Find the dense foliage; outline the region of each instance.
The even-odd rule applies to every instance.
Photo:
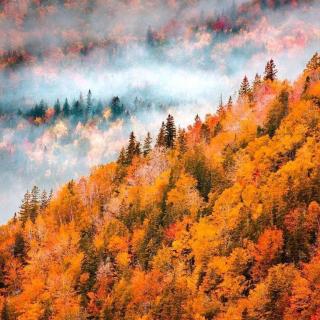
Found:
[[[131,133],[127,148],[122,150],[117,161],[96,167],[88,177],[69,182],[53,195],[41,194],[36,187],[24,197],[19,214],[0,229],[0,301],[1,319],[171,319],[251,319],[320,319],[320,187],[320,130],[320,57],[315,54],[298,80],[293,84],[277,79],[274,62],[269,60],[264,78],[257,76],[252,85],[245,79],[241,86],[238,100],[233,102],[231,98],[225,106],[222,101],[216,115],[208,114],[204,120],[197,116],[193,125],[186,129],[176,128],[173,117],[169,115],[160,128],[158,137],[147,136],[141,145],[137,140],[135,134]]]

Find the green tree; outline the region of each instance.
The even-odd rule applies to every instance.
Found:
[[[165,129],[165,139],[166,147],[169,148],[173,148],[174,146],[176,135],[176,129],[173,116],[169,114],[167,118]]]
[[[276,66],[272,58],[271,60],[267,62],[265,69],[264,75],[264,79],[265,81],[268,80],[272,81],[276,80],[277,75],[278,71],[277,72]]]
[[[123,147],[120,152],[118,157],[117,162],[118,164],[123,166],[126,165],[126,151],[124,147]]]
[[[49,201],[47,193],[44,189],[41,195],[40,205],[40,209],[42,210],[45,209],[48,205],[48,199]]]
[[[14,257],[19,258],[23,263],[26,255],[26,244],[22,233],[20,232],[18,232],[15,237],[15,241],[13,249],[13,253]]]
[[[230,111],[232,110],[233,105],[233,101],[231,96],[229,96],[229,99],[227,105],[227,110]]]
[[[156,147],[161,148],[161,147],[165,147],[166,145],[166,140],[165,133],[166,129],[165,124],[166,123],[162,122],[161,128],[160,128],[158,136],[157,135]]]
[[[282,90],[277,100],[273,105],[268,113],[267,118],[267,120],[265,126],[266,133],[268,133],[270,137],[274,136],[275,132],[279,127],[283,118],[287,115],[288,111],[288,107],[289,95],[287,91],[286,90]]]
[[[136,142],[135,149],[135,150],[134,154],[138,156],[140,156],[142,152],[141,151],[141,146],[140,142]]]
[[[177,137],[178,143],[178,149],[180,153],[180,154],[184,154],[187,150],[187,146],[186,137],[185,129],[183,129],[179,128],[178,133],[178,139]]]
[[[241,98],[244,97],[248,96],[251,92],[250,84],[248,79],[246,75],[245,75],[241,83],[239,91],[239,95]]]
[[[38,187],[36,186],[35,185],[32,189],[31,193],[30,208],[30,218],[33,223],[35,222],[40,206],[39,195],[40,191]]]
[[[56,104],[55,102],[54,109],[55,115],[56,117],[60,115],[61,111],[61,105],[59,99],[57,99]]]
[[[151,143],[152,145],[152,139],[150,133],[148,132],[146,137],[144,141],[143,150],[143,154],[145,157],[151,152],[152,148]]]
[[[19,214],[19,218],[23,225],[24,225],[29,218],[30,218],[31,204],[31,195],[29,191],[28,190],[25,194],[21,204]]]
[[[222,96],[221,94],[219,104],[217,111],[217,113],[220,118],[224,118],[226,114],[225,108],[223,103]]]
[[[64,105],[63,104],[63,109],[62,111],[64,116],[67,117],[70,115],[70,106],[68,100],[69,99],[66,99]]]
[[[253,86],[253,91],[256,92],[256,91],[261,85],[262,84],[261,77],[258,73],[256,73],[253,83],[252,88]]]
[[[128,164],[128,165],[132,163],[133,158],[137,151],[136,144],[137,144],[136,139],[134,133],[135,132],[131,132],[129,139],[129,142],[126,151],[126,164]]]
[[[90,88],[87,95],[86,108],[86,116],[89,117],[90,117],[90,116],[92,113],[92,94]]]

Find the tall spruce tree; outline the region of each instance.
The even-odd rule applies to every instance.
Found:
[[[30,217],[31,205],[31,195],[29,191],[28,190],[25,194],[21,204],[19,214],[19,218],[22,223],[22,225],[24,225]]]
[[[161,148],[165,147],[166,145],[166,136],[165,138],[166,130],[165,124],[166,123],[162,122],[161,128],[160,128],[158,136],[157,135],[156,147]]]
[[[197,114],[195,118],[195,125],[202,122],[201,121],[201,120],[198,114]]]
[[[126,165],[126,151],[124,147],[123,147],[120,152],[118,157],[117,162],[118,164],[123,166]]]
[[[152,145],[152,139],[150,133],[151,132],[148,132],[146,137],[144,141],[143,150],[143,154],[145,157],[150,153],[152,148],[151,143]]]
[[[165,129],[165,143],[167,148],[173,148],[174,146],[176,135],[176,129],[173,116],[169,114],[167,118]]]
[[[64,117],[68,117],[70,114],[70,107],[67,97],[66,99],[63,106],[63,115]]]
[[[86,116],[89,117],[90,117],[90,114],[91,116],[93,110],[92,109],[92,94],[90,88],[87,95],[86,108]]]
[[[49,204],[53,197],[53,189],[51,189],[48,196],[48,202],[47,200],[48,204]]]
[[[30,218],[33,223],[35,222],[40,206],[39,195],[40,191],[38,187],[36,186],[35,185],[32,189],[31,193],[30,208]]]
[[[231,96],[229,96],[229,99],[227,105],[227,109],[228,111],[232,110],[233,105],[233,101]]]
[[[273,60],[274,59],[272,59],[268,61],[266,65],[264,75],[264,79],[265,81],[269,80],[272,81],[276,80],[278,71],[277,72],[276,66]]]
[[[225,110],[224,104],[223,103],[222,94],[220,97],[219,105],[217,111],[217,115],[218,113],[219,117],[224,118],[226,113]]]
[[[41,195],[40,205],[40,209],[43,210],[48,206],[48,198],[46,190],[43,190],[42,194]]]
[[[26,244],[22,233],[20,232],[18,232],[15,237],[15,241],[13,249],[13,253],[14,257],[19,258],[23,263],[26,255]]]
[[[135,132],[131,132],[129,139],[129,142],[126,151],[126,164],[128,164],[128,165],[132,163],[133,158],[137,151],[136,148],[136,139],[134,133]]]
[[[180,153],[180,154],[184,154],[187,150],[187,146],[186,137],[185,129],[178,128],[178,135],[177,139],[178,143],[178,149]]]
[[[252,87],[254,92],[259,88],[262,82],[261,80],[261,76],[257,73],[256,73],[253,83]]]
[[[135,153],[134,154],[138,156],[140,156],[142,152],[141,151],[141,146],[140,142],[136,142],[135,151]]]
[[[61,105],[59,100],[58,98],[54,106],[54,114],[57,118],[60,114],[61,112]]]
[[[245,75],[241,83],[239,91],[239,95],[241,98],[245,97],[249,95],[251,90],[250,88],[250,84],[248,79],[246,75]]]

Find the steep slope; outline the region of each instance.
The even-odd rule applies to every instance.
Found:
[[[24,200],[19,215],[0,228],[0,301],[2,319],[310,319],[320,319],[320,258],[319,239],[320,217],[320,147],[319,143],[320,115],[320,58],[315,54],[299,79],[293,84],[276,79],[276,71],[269,61],[263,80],[258,75],[251,87],[245,78],[241,85],[238,101],[221,104],[216,115],[207,115],[205,121],[196,116],[194,124],[185,130],[176,130],[173,119],[170,115],[161,128],[154,148],[150,148],[150,139],[146,139],[142,149],[132,133],[127,148],[120,153],[118,161],[96,167],[89,177],[67,183],[49,200],[45,195],[40,202],[36,188]]]

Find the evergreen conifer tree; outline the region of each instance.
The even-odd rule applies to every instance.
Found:
[[[86,113],[87,117],[90,117],[92,113],[92,94],[90,88],[87,95],[86,108]]]
[[[306,71],[313,71],[319,68],[320,66],[320,56],[317,51],[312,57],[308,63],[307,64],[305,72]]]
[[[54,106],[54,112],[56,117],[60,115],[61,111],[61,107],[59,99],[58,98]]]
[[[19,218],[23,225],[24,225],[29,218],[30,218],[31,204],[31,195],[29,191],[28,190],[25,194],[21,204],[19,214]]]
[[[141,151],[141,146],[140,142],[137,142],[135,148],[135,153],[134,154],[138,156],[140,156],[142,152]]]
[[[173,116],[169,114],[167,118],[165,129],[165,143],[167,148],[173,148],[174,146],[176,135],[176,129]]]
[[[264,79],[265,81],[268,80],[272,81],[276,80],[276,76],[278,71],[277,72],[276,66],[272,58],[271,60],[267,62],[265,69],[264,75]]]
[[[241,98],[249,95],[251,90],[250,87],[250,85],[247,77],[246,74],[242,81],[240,86],[239,95]]]
[[[158,136],[157,135],[156,147],[161,148],[161,147],[165,147],[166,145],[166,137],[165,139],[166,129],[165,124],[166,123],[162,122],[161,128],[160,128]]]
[[[252,88],[253,86],[253,91],[256,91],[260,86],[262,82],[261,80],[261,76],[257,73],[256,72],[255,78],[253,82]]]
[[[44,189],[41,195],[40,208],[42,210],[46,208],[48,204],[48,198],[47,193]]]
[[[39,195],[40,191],[38,187],[36,186],[34,186],[31,192],[30,209],[30,218],[33,223],[34,223],[38,214],[39,208],[40,208],[39,201]]]
[[[64,104],[63,107],[63,116],[68,117],[70,114],[70,106],[68,102],[68,99],[66,99]]]
[[[152,146],[151,148],[152,139],[150,133],[148,132],[146,137],[144,141],[143,150],[143,154],[145,157],[151,152]]]
[[[227,105],[227,110],[230,111],[232,109],[233,105],[233,101],[231,96],[229,96],[229,99]]]
[[[13,249],[13,253],[14,257],[21,259],[22,263],[23,262],[25,257],[26,251],[25,253],[26,247],[26,246],[24,238],[22,233],[20,232],[18,233],[17,233],[15,237],[15,241]]]
[[[126,151],[124,147],[123,147],[120,152],[118,157],[117,162],[120,165],[125,165],[126,163]]]
[[[187,147],[186,138],[185,129],[183,129],[179,128],[178,133],[178,139],[177,137],[178,143],[178,149],[181,154],[183,154],[187,151]]]
[[[126,151],[126,162],[128,165],[131,164],[133,158],[137,151],[136,146],[136,139],[134,133],[135,132],[131,132],[128,145]]]

